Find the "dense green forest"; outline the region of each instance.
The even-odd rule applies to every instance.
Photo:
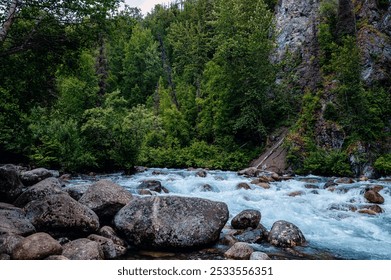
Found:
[[[119,0],[94,1],[14,0],[0,3],[0,21],[2,25],[0,37],[0,155],[3,162],[23,162],[70,171],[105,170],[129,170],[136,165],[171,167],[202,167],[234,170],[247,166],[262,150],[270,133],[281,126],[292,126],[289,161],[302,172],[335,173],[348,173],[347,148],[331,153],[317,148],[311,135],[315,112],[323,92],[306,92],[292,89],[288,75],[285,83],[275,83],[277,75],[292,62],[272,63],[270,58],[276,45],[273,20],[276,0],[188,0],[175,2],[167,6],[158,5],[144,17],[138,8],[119,9]],[[325,79],[323,84],[335,79],[339,80],[335,102],[327,104],[327,118],[341,126],[350,137],[350,143],[361,141],[382,141],[389,136],[390,104],[389,91],[380,85],[367,90],[360,81],[358,55],[353,35],[335,33],[335,12],[326,6],[319,39],[322,52],[321,66]],[[390,170],[390,155],[378,153],[379,170]]]

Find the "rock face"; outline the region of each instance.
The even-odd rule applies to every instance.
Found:
[[[63,236],[70,237],[87,236],[88,234],[96,232],[99,228],[99,218],[92,210],[76,201],[69,196],[64,194],[59,194],[55,195],[50,195],[41,200],[35,200],[26,205],[25,209],[26,211],[26,216],[36,228],[38,230],[47,232],[55,236],[61,237]]]
[[[65,193],[64,192],[61,187],[61,184],[58,179],[54,178],[55,177],[50,177],[30,187],[18,197],[14,203],[14,205],[18,206],[19,207],[23,207],[28,203],[34,200],[41,199],[48,195]]]
[[[319,80],[317,61],[311,58],[317,55],[317,29],[319,21],[319,16],[318,12],[320,0],[314,0],[310,1],[304,0],[280,0],[276,8],[276,19],[275,19],[277,39],[276,40],[277,45],[275,61],[280,62],[286,57],[287,53],[291,53],[300,58],[301,62],[297,69],[297,76],[301,77],[299,83],[303,87],[309,86],[313,89]]]
[[[78,202],[84,205],[91,209],[99,216],[100,220],[104,222],[108,222],[112,220],[112,219],[119,210],[132,200],[132,195],[122,187],[109,180],[101,180],[96,183],[90,186]]]
[[[62,247],[59,242],[54,239],[49,235],[45,233],[40,232],[27,237],[18,244],[15,248],[12,253],[12,258],[18,260],[35,260],[44,259],[51,255],[60,255],[62,252]]]
[[[269,233],[268,240],[272,245],[280,247],[292,247],[297,246],[304,245],[306,241],[304,236],[298,227],[291,223],[284,221],[278,221],[273,224],[271,231]]]
[[[3,165],[5,166],[0,166],[0,202],[4,202],[11,203],[22,193],[23,185],[19,178],[17,170],[15,166],[13,165]]]
[[[259,211],[255,210],[244,210],[232,219],[231,224],[234,229],[246,229],[250,227],[253,228],[257,228],[261,219],[261,214]]]
[[[227,205],[221,202],[214,202],[206,199],[169,196],[171,197],[144,197],[140,199],[132,201],[118,212],[114,220],[115,225],[120,235],[124,236],[128,243],[135,246],[145,248],[169,249],[198,247],[208,245],[217,241],[221,231],[228,219],[229,215]]]
[[[14,234],[24,236],[26,236],[35,232],[35,228],[31,222],[26,218],[25,212],[21,209],[9,204],[0,203],[0,235],[7,234]]]

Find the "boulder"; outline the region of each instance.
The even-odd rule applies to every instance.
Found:
[[[16,245],[24,239],[22,236],[13,234],[3,234],[5,235],[0,235],[0,254],[6,254],[11,255]]]
[[[0,203],[0,235],[7,234],[14,234],[18,235],[25,236],[29,235],[35,232],[35,228],[31,222],[26,218],[25,211],[10,204]]]
[[[197,172],[196,175],[198,177],[204,178],[207,177],[207,172],[205,170],[201,170]]]
[[[240,189],[249,190],[252,188],[246,183],[242,182],[243,183],[239,183],[236,187],[236,189]]]
[[[63,246],[63,253],[62,255],[71,260],[104,260],[104,255],[102,249],[98,242],[85,238],[80,238],[82,239],[77,239],[68,243]]]
[[[257,251],[258,252],[253,252],[250,257],[250,260],[270,260],[270,257],[265,253]]]
[[[293,224],[286,221],[278,221],[273,224],[272,228],[269,233],[268,242],[275,246],[282,247],[291,247],[304,245],[307,242],[303,234],[297,226]]]
[[[62,189],[66,192],[74,199],[78,201],[84,194],[90,186],[91,185],[77,185],[73,186],[68,186]]]
[[[163,192],[162,191],[162,186],[160,181],[154,180],[145,180],[136,188],[140,190],[142,190],[143,189],[153,191],[159,193]]]
[[[20,178],[24,185],[29,186],[31,186],[47,178],[52,177],[59,177],[59,173],[58,171],[50,170],[43,168],[39,168],[23,172],[20,174]]]
[[[111,239],[101,236],[94,234],[88,236],[88,240],[89,239],[96,242],[100,245],[102,251],[105,259],[113,259],[117,258],[126,254],[127,250],[124,246],[116,245]]]
[[[83,196],[80,198],[79,203],[83,204],[95,212],[99,217],[102,222],[110,222],[118,211],[128,203],[132,200],[132,195],[127,190],[111,181],[107,180],[100,180],[89,187]]]
[[[365,199],[369,200],[368,201],[368,202],[378,204],[382,204],[384,203],[384,199],[379,193],[374,190],[368,190],[364,195]]]
[[[47,196],[41,200],[36,200],[29,203],[25,206],[26,216],[36,228],[37,230],[47,232],[56,237],[74,237],[87,236],[92,233],[96,232],[99,228],[99,218],[92,210],[72,199],[69,195],[61,194]]]
[[[241,242],[237,242],[227,251],[224,254],[225,257],[230,259],[247,260],[249,259],[251,255],[254,251],[252,247],[247,243]]]
[[[143,197],[137,200],[132,201],[118,212],[114,220],[115,227],[120,235],[124,236],[126,241],[130,244],[135,246],[144,248],[163,249],[190,248],[209,245],[217,241],[221,231],[228,219],[229,216],[227,204],[220,202],[216,202],[204,199],[172,196],[166,197],[155,196],[157,197]]]
[[[259,182],[261,183],[257,183],[256,185],[264,189],[270,189],[270,187],[271,187],[269,183],[265,183]]]
[[[22,183],[19,178],[18,173],[16,166],[12,165],[3,165],[5,166],[0,166],[0,202],[4,202],[11,203],[22,193],[24,187]]]
[[[30,187],[24,192],[15,200],[14,204],[19,207],[23,207],[28,203],[34,200],[41,199],[48,195],[65,193],[64,192],[61,187],[61,184],[58,179],[53,177],[49,177]]]
[[[16,260],[35,260],[44,259],[51,255],[61,255],[62,251],[62,247],[59,242],[54,239],[47,233],[39,232],[41,233],[36,233],[27,237],[20,242],[18,244],[14,249],[12,253],[12,258]]]
[[[235,229],[246,229],[250,227],[253,228],[257,228],[261,219],[261,214],[259,211],[255,210],[244,210],[241,212],[233,218],[231,222],[231,226]]]
[[[256,243],[260,243],[264,240],[267,239],[268,233],[267,229],[262,225],[260,223],[257,228],[248,228],[244,230],[235,230],[229,234],[232,234],[233,239],[237,242]]]
[[[104,226],[99,230],[98,234],[101,236],[111,239],[114,243],[115,244],[123,247],[127,247],[127,243],[122,239],[119,237],[118,236],[114,229],[109,226]]]
[[[262,171],[254,167],[250,167],[239,171],[238,172],[237,174],[241,176],[252,177],[257,177],[261,172],[262,174]]]
[[[69,260],[68,258],[62,255],[52,255],[46,258],[44,259],[47,260]]]

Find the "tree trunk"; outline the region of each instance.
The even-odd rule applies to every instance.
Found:
[[[1,27],[0,32],[0,44],[2,44],[5,40],[12,25],[16,17],[17,9],[20,3],[20,0],[13,0],[10,5],[8,13],[4,22]]]

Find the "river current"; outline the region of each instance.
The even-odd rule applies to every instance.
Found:
[[[170,193],[161,195],[174,195],[205,198],[212,200],[225,202],[228,206],[231,219],[242,210],[249,209],[259,210],[262,215],[261,222],[269,231],[275,221],[284,220],[291,222],[300,228],[308,242],[310,247],[333,254],[336,258],[367,260],[376,259],[391,260],[391,182],[383,179],[356,182],[352,184],[340,184],[332,191],[322,188],[330,178],[312,176],[298,177],[285,181],[271,183],[271,189],[264,189],[250,183],[253,179],[240,176],[235,172],[219,171],[207,171],[207,177],[196,177],[196,171],[173,169],[150,169],[144,172],[129,176],[114,174],[92,177],[79,177],[72,180],[70,185],[88,184],[95,180],[103,178],[109,179],[126,188],[133,194],[137,195],[137,188],[143,180],[158,180]],[[379,193],[384,197],[385,201],[381,206],[383,213],[376,215],[369,215],[351,211],[351,207],[358,208],[369,204],[364,197],[365,188],[381,184],[383,188]],[[237,185],[244,182],[251,186],[251,190],[237,189]],[[301,195],[289,196],[292,192],[300,192]],[[205,191],[204,185],[210,185],[211,190]],[[312,188],[308,188],[308,181],[311,181]]]

